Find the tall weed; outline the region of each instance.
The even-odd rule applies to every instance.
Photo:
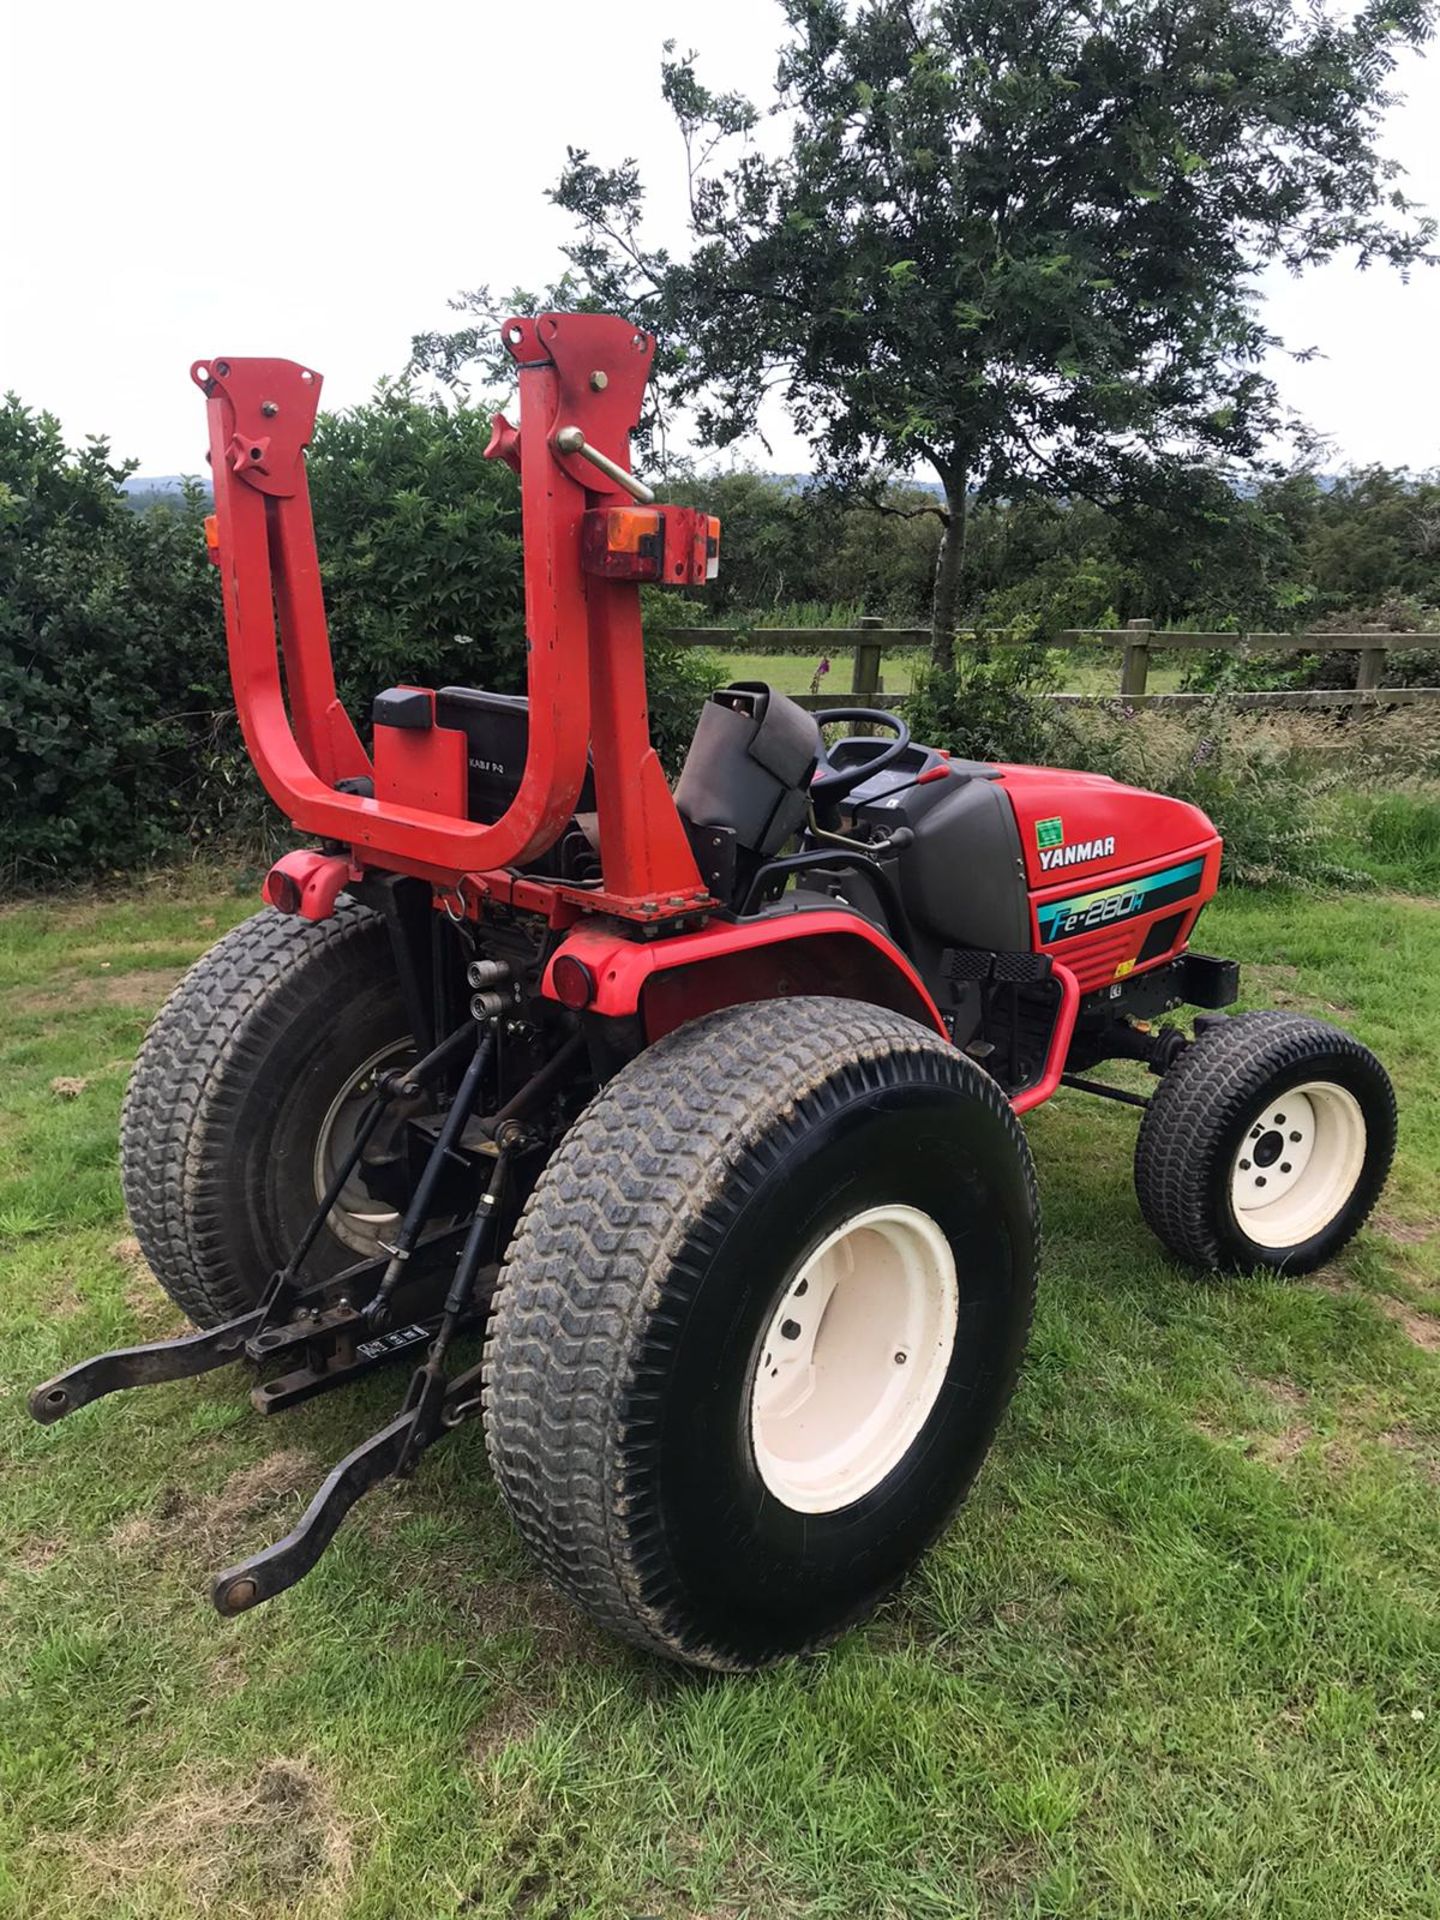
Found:
[[[1073,764],[1196,805],[1210,818],[1225,841],[1224,879],[1231,884],[1366,887],[1372,879],[1361,867],[1345,860],[1330,828],[1326,800],[1347,783],[1343,768],[1323,765],[1284,740],[1247,726],[1222,697],[1199,709],[1155,725],[1147,715],[1116,719],[1068,722]]]

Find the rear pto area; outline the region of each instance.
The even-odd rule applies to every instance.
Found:
[[[837,707],[823,718],[850,731],[828,745],[814,716],[761,683],[727,687],[706,703],[673,795],[648,740],[639,584],[701,585],[719,565],[719,523],[657,502],[628,464],[654,342],[614,316],[546,315],[505,326],[520,385],[520,427],[497,418],[491,452],[517,471],[524,505],[529,701],[465,688],[383,690],[368,752],[335,696],[304,470],[321,380],[291,362],[211,360],[193,371],[208,403],[219,565],[238,713],[261,781],[314,847],[282,858],[265,883],[266,907],[201,958],[160,1011],[134,1071],[121,1133],[126,1200],[145,1259],[198,1332],[90,1359],[33,1391],[31,1412],[48,1423],[112,1391],[249,1361],[256,1407],[270,1414],[397,1361],[411,1372],[397,1415],[334,1467],[293,1532],[214,1581],[220,1612],[244,1612],[303,1577],[360,1495],[474,1416],[517,1527],[552,1577],[604,1626],[647,1649],[700,1666],[743,1670],[825,1643],[876,1606],[940,1530],[977,1473],[1013,1391],[1030,1324],[1040,1239],[1034,1175],[1019,1117],[1065,1085],[1142,1107],[1134,1176],[1143,1216],[1173,1255],[1202,1269],[1308,1272],[1345,1245],[1376,1203],[1394,1151],[1395,1098],[1376,1058],[1339,1029],[1287,1012],[1230,1015],[1239,969],[1189,944],[1220,877],[1220,839],[1198,809],[1092,775],[966,761],[913,741],[895,714]],[[1091,1076],[1110,1060],[1144,1063],[1157,1080],[1150,1100]],[[481,1332],[484,1359],[456,1370],[456,1340]],[[1160,1016],[1198,1007],[1193,1036]]]

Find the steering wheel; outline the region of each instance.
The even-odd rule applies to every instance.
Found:
[[[838,768],[832,766],[822,740],[817,770],[810,783],[809,796],[816,809],[830,809],[865,780],[894,764],[910,743],[911,735],[907,724],[896,713],[855,707],[822,709],[816,716],[822,727],[835,722],[866,723],[882,726],[895,734],[893,740],[878,752],[859,761],[855,765]],[[858,737],[849,736],[836,744],[837,750]]]

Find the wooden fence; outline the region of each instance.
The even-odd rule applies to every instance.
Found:
[[[1109,650],[1121,654],[1115,694],[1055,694],[1049,697],[1068,704],[1183,708],[1203,704],[1215,696],[1203,693],[1148,693],[1147,682],[1152,655],[1166,651],[1224,651],[1244,655],[1292,655],[1338,651],[1359,653],[1356,684],[1353,689],[1244,692],[1231,696],[1231,704],[1248,710],[1303,709],[1416,704],[1440,699],[1440,687],[1382,688],[1381,683],[1390,653],[1440,648],[1440,637],[1398,633],[1246,634],[1158,630],[1150,620],[1132,620],[1125,628],[1110,630],[1061,630],[1038,641],[992,633],[988,638],[1001,645],[1037,644],[1049,648]],[[805,652],[826,655],[848,651],[854,656],[849,690],[796,696],[801,705],[816,711],[852,704],[891,709],[904,705],[905,695],[883,692],[882,668],[884,653],[929,648],[929,629],[884,626],[878,618],[862,618],[856,626],[843,628],[676,629],[665,637],[678,644],[735,651]]]

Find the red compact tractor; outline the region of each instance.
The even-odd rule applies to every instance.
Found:
[[[628,467],[653,341],[615,316],[548,314],[504,327],[520,387],[520,427],[497,418],[490,452],[516,471],[523,497],[529,700],[463,687],[381,691],[368,751],[335,693],[305,474],[321,379],[289,361],[214,359],[192,370],[207,401],[220,569],[235,697],[248,751],[269,794],[315,847],[283,857],[266,878],[266,909],[223,938],[178,986],[150,1030],[129,1088],[120,1143],[126,1198],[145,1258],[199,1332],[90,1359],[33,1392],[32,1413],[51,1422],[114,1390],[250,1361],[257,1408],[272,1413],[398,1360],[412,1369],[397,1415],[333,1468],[293,1533],[215,1579],[215,1605],[238,1615],[303,1577],[358,1497],[473,1416],[514,1520],[552,1577],[600,1622],[647,1649],[700,1666],[743,1670],[825,1642],[872,1609],[941,1529],[974,1478],[1014,1387],[1030,1324],[1039,1239],[1035,1182],[1020,1116],[1066,1084],[1142,1107],[1135,1167],[1140,1210],[1172,1254],[1201,1268],[1305,1272],[1334,1254],[1372,1210],[1392,1158],[1396,1108],[1384,1068],[1343,1031],[1288,1013],[1229,1016],[1238,968],[1189,946],[1219,876],[1221,841],[1197,808],[1085,774],[971,762],[914,742],[894,713],[830,708],[851,734],[828,746],[814,716],[765,684],[734,684],[708,699],[673,793],[649,741],[638,585],[698,586],[716,572],[720,527],[701,512],[659,504]],[[1109,1059],[1145,1062],[1158,1081],[1149,1101],[1086,1076]],[[1182,1005],[1207,1009],[1191,1036],[1156,1017]],[[457,1369],[456,1338],[483,1333],[483,1359]]]

